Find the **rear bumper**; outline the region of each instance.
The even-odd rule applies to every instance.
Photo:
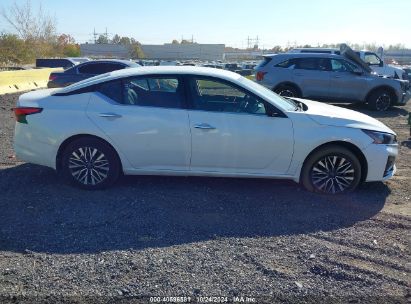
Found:
[[[55,146],[51,145],[40,138],[34,134],[26,124],[16,123],[15,129],[14,142],[14,150],[17,158],[23,161],[56,169],[56,155],[57,151]]]

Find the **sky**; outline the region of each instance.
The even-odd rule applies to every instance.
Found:
[[[108,31],[109,35],[117,34],[132,37],[144,44],[162,44],[177,40],[194,38],[195,43],[220,43],[239,48],[247,47],[247,38],[259,38],[259,47],[270,48],[276,45],[310,44],[315,45],[326,43],[374,43],[379,46],[400,43],[411,49],[411,0],[257,0],[119,0],[114,1],[92,0],[31,0],[32,6],[37,8],[40,2],[44,10],[57,19],[57,32],[70,34],[80,43],[92,40],[94,28],[99,34]],[[14,2],[21,4],[27,0],[1,0],[0,9],[7,10]],[[0,20],[0,31],[10,32],[12,29],[1,15]]]

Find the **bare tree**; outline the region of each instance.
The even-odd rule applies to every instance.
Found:
[[[7,10],[3,9],[1,13],[5,19],[17,32],[20,37],[25,40],[48,41],[52,41],[56,36],[56,19],[45,12],[44,11],[40,3],[37,10],[33,9],[30,0],[26,0],[26,2],[21,4],[14,3]]]

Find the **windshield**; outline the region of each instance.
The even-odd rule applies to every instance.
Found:
[[[272,91],[261,85],[244,77],[241,77],[239,80],[241,83],[253,89],[259,93],[262,97],[268,101],[272,102],[275,105],[286,111],[293,111],[297,108],[297,104],[291,100],[282,97],[278,95]]]

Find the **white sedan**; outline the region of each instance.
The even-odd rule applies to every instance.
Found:
[[[382,123],[361,113],[308,100],[282,98],[269,90],[235,73],[211,68],[189,67],[142,67],[117,71],[91,78],[62,89],[41,90],[27,93],[21,96],[14,111],[16,116],[14,146],[17,157],[25,161],[54,168],[71,183],[86,189],[101,189],[113,184],[122,172],[127,175],[170,175],[269,178],[290,179],[301,183],[310,191],[333,194],[352,191],[363,181],[382,181],[392,177],[395,172],[395,159],[398,153],[398,146],[395,133]]]

